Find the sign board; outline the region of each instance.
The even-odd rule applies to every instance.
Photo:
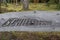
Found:
[[[60,14],[59,16],[60,12],[54,12],[40,11],[36,11],[36,14],[35,11],[27,11],[25,12],[13,12],[2,14],[0,14],[0,31],[49,31],[47,32],[52,31],[59,31],[60,29]]]

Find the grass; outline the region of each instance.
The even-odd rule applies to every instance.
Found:
[[[56,7],[58,5],[54,4],[56,5],[52,4],[48,7],[49,6],[45,6],[48,4],[44,3],[37,3],[39,4],[30,3],[29,5],[29,9],[32,10],[41,10],[45,11],[43,10],[52,11],[56,11],[57,10]],[[14,12],[15,11],[16,12],[23,11],[22,8],[23,10],[23,5],[21,4],[16,5],[14,4],[8,4],[10,3],[6,4],[9,5],[7,7],[4,5],[1,6],[3,10],[5,9],[8,11],[6,12]],[[3,12],[4,12],[4,11],[3,11]]]
[[[57,5],[50,5],[48,8],[48,5],[47,7],[45,3],[41,3],[39,4],[30,4],[30,9],[33,10],[44,10],[51,11],[51,10],[55,11],[56,9],[55,10],[56,6]]]
[[[60,32],[23,32],[19,31],[21,32],[0,32],[0,40],[60,40]]]

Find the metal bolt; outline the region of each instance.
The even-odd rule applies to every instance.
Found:
[[[36,13],[36,11],[33,12]]]
[[[56,15],[60,15],[58,12]]]

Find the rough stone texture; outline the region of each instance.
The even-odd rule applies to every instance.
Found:
[[[0,31],[60,31],[60,11],[49,11],[51,12],[47,11],[26,11],[22,12],[12,12],[8,13],[10,12],[4,14],[0,14]],[[35,25],[31,26],[5,26],[5,27],[1,25],[3,24],[10,18],[23,18],[24,19],[25,18],[30,19],[28,18],[33,19],[35,19],[41,21],[39,20],[46,21],[51,21],[52,23],[52,25],[39,25],[33,26]]]

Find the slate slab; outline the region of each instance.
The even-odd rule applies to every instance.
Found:
[[[0,31],[60,31],[60,11],[24,11],[24,12],[8,12],[8,13],[0,14]],[[23,19],[23,20],[20,20]],[[37,21],[36,21],[37,20]],[[19,23],[20,23],[20,24]],[[19,24],[19,25],[18,24]]]

